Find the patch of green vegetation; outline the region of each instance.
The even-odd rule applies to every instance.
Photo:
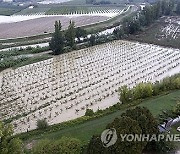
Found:
[[[51,37],[52,34],[51,33],[49,34],[43,34],[34,36],[26,37],[11,39],[2,39],[1,38],[0,43],[4,44],[2,43],[16,43],[16,47],[18,45],[23,45],[21,44],[26,45],[40,43],[44,43],[43,39],[49,37]],[[45,42],[47,42],[46,40]]]
[[[27,54],[32,54],[39,53],[50,50],[49,47],[38,47],[36,48],[28,47],[24,49],[15,49],[7,51],[1,51],[0,54],[0,58],[6,58],[14,56],[22,55]]]
[[[24,61],[28,60],[28,57],[15,58],[9,57],[11,58],[5,58],[1,59],[0,64],[0,71],[4,70],[4,69],[12,67],[18,64],[23,62]]]
[[[157,117],[162,111],[173,109],[174,106],[176,105],[178,97],[180,94],[180,90],[176,90],[178,91],[175,91],[171,93],[167,93],[166,95],[155,98],[152,98],[146,101],[143,101],[142,105],[141,103],[140,106],[142,106],[147,107],[151,112],[153,115]]]
[[[45,60],[52,58],[52,56],[48,55],[44,55],[42,56],[32,57],[25,60],[21,62],[17,63],[13,66],[13,69],[15,69],[19,67],[31,64]]]
[[[0,7],[0,15],[2,15],[9,16],[14,14],[20,11],[22,10],[20,9],[24,9],[22,7],[10,5],[11,4],[7,5],[9,4],[1,4]]]
[[[8,40],[0,40],[0,49],[12,48],[13,47],[24,46],[43,43],[48,43],[50,39],[51,38],[47,38],[45,35],[44,37],[46,38],[38,39],[38,38],[34,40],[28,39],[30,40],[26,40],[25,38],[25,41],[17,39],[10,40],[6,39]],[[1,43],[2,41],[2,45]]]
[[[16,68],[22,66],[36,62],[48,59],[49,58],[51,58],[51,56],[47,55],[46,54],[42,56],[36,55],[30,55],[29,57],[29,54],[35,54],[44,52],[49,50],[49,47],[38,47],[36,48],[28,47],[24,49],[17,49],[6,51],[1,51],[0,54],[0,71],[4,70],[4,69],[12,67]]]
[[[32,54],[36,54],[44,52],[49,50],[49,47],[38,47],[36,48],[28,47],[24,49],[15,49],[7,51],[1,51],[0,54],[0,71],[1,71],[8,68],[12,67],[16,68],[22,66],[36,62],[48,59],[49,58],[51,58],[51,56],[44,54],[43,56],[39,55],[34,55]]]
[[[3,15],[8,16],[12,15],[17,12],[21,10],[19,9],[18,9],[4,8],[0,7],[0,15]]]
[[[71,1],[65,2],[62,4],[75,5],[81,5],[84,4],[82,5],[86,4],[86,0],[73,0]],[[111,2],[113,4],[125,4],[130,2],[127,0],[96,0],[96,2],[107,1]],[[134,3],[142,3],[145,1],[143,0],[133,0]]]
[[[48,7],[37,6],[35,7],[30,9],[30,8],[23,9],[23,10],[17,13],[17,15],[41,15],[46,13],[50,8]]]

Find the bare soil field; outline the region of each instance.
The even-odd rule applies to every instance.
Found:
[[[58,16],[55,16],[51,17],[44,17],[30,20],[18,22],[10,23],[4,23],[0,24],[0,39],[14,38],[21,37],[29,36],[38,35],[45,33],[50,33],[54,31],[54,23],[56,20],[60,20],[62,24],[62,28],[65,29],[68,27],[70,19],[71,20],[73,20],[75,22],[76,26],[81,26],[89,24],[91,24],[106,20],[109,17],[99,16],[86,16],[72,17]]]
[[[136,35],[131,36],[128,38],[135,40],[143,42],[151,43],[159,45],[171,47],[176,48],[180,48],[180,16],[170,16],[166,17],[163,17],[158,21],[152,25],[148,28]]]

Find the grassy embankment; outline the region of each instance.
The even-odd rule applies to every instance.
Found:
[[[115,112],[97,118],[86,120],[88,121],[76,123],[75,120],[70,122],[66,122],[63,124],[59,124],[51,126],[46,130],[44,131],[40,131],[36,130],[28,133],[20,134],[19,137],[25,141],[23,142],[28,142],[32,140],[48,139],[52,139],[55,140],[60,138],[63,136],[72,137],[80,139],[83,143],[87,143],[90,139],[92,135],[99,134],[105,129],[107,124],[111,122],[116,118],[114,117],[120,117],[123,112],[130,107],[129,105],[122,105],[122,109],[119,110]],[[180,90],[176,90],[178,91],[172,91],[168,93],[158,96],[154,97],[141,101],[143,102],[134,103],[136,107],[137,105],[147,107],[152,113],[156,118],[159,114],[160,114],[165,110],[169,110],[173,108],[177,102],[177,100],[180,100]],[[177,132],[173,128],[173,133]],[[134,106],[132,104],[131,107]]]
[[[38,48],[28,48],[20,50],[16,50],[2,51],[0,53],[0,71],[4,70],[4,69],[12,67],[12,68],[16,68],[22,66],[30,64],[44,60],[48,59],[52,57],[53,56],[46,53],[42,53],[49,50],[49,47],[45,47],[41,48],[40,47]]]

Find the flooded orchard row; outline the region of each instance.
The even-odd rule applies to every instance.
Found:
[[[0,119],[5,119],[14,118],[12,123],[15,129],[15,133],[26,132],[24,131],[35,129],[37,120],[45,118],[50,125],[77,118],[84,115],[87,108],[91,108],[95,111],[98,109],[104,109],[118,102],[119,100],[117,91],[119,87],[126,84],[130,87],[132,87],[138,83],[151,81],[154,82],[170,75],[180,72],[180,50],[176,49],[166,48],[154,45],[127,41],[116,41],[104,44],[64,54],[57,56],[54,58],[26,66],[3,73],[0,92]],[[18,120],[14,117],[19,116]]]

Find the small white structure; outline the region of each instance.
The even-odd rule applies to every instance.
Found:
[[[12,0],[3,0],[3,2],[8,2],[9,3],[14,1]]]
[[[35,7],[32,5],[27,8],[32,9]]]
[[[160,132],[165,132],[170,130],[171,128],[171,126],[176,125],[174,124],[180,123],[180,116],[176,117],[178,118],[172,119],[173,118],[168,119],[168,121],[163,124],[159,125],[158,127]],[[177,131],[180,131],[180,127],[179,128],[178,126]]]

